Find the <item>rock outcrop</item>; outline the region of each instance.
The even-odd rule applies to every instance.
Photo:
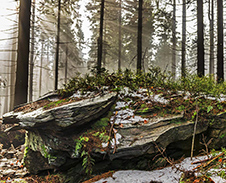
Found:
[[[46,110],[43,107],[33,111],[27,113],[22,111],[18,112],[13,112],[7,113],[3,116],[3,120],[4,124],[15,124],[12,128],[6,130],[9,131],[21,129],[26,129],[27,131],[25,142],[25,156],[24,161],[28,170],[32,173],[38,173],[39,171],[51,169],[55,168],[60,167],[65,164],[68,158],[74,158],[75,144],[75,140],[78,134],[91,122],[96,120],[105,114],[111,107],[115,102],[117,97],[117,93],[109,93],[104,95],[75,102],[70,103],[65,105],[53,108]]]
[[[155,145],[164,148],[172,156],[176,156],[178,149],[190,152],[191,140],[190,140],[193,135],[194,127],[194,122],[185,120],[183,112],[177,115],[169,115],[166,117],[142,115],[142,112],[128,107],[131,103],[131,99],[126,102],[119,94],[112,92],[95,97],[67,104],[57,107],[45,110],[43,107],[27,113],[22,111],[18,112],[13,111],[4,115],[2,120],[6,124],[16,124],[8,130],[14,130],[23,129],[27,130],[25,146],[25,154],[24,161],[28,170],[32,173],[38,173],[39,171],[51,169],[68,170],[68,178],[66,182],[78,182],[83,171],[81,155],[75,151],[76,141],[82,134],[92,127],[98,120],[106,115],[112,106],[116,103],[116,106],[112,116],[109,120],[110,124],[109,127],[113,129],[114,137],[110,142],[102,142],[102,147],[93,149],[92,156],[95,160],[94,172],[101,172],[112,169],[146,169],[154,164],[153,158],[159,153]],[[226,141],[226,113],[218,114],[214,119],[210,119],[211,123],[198,122],[196,130],[196,135],[203,133],[209,138],[213,138],[212,147],[218,148],[224,145]],[[153,100],[157,102],[167,103],[167,101],[157,97],[149,97],[135,96],[138,100],[147,102]],[[120,99],[116,102],[117,96]],[[148,109],[146,112],[151,113]],[[109,147],[104,151],[103,149]]]

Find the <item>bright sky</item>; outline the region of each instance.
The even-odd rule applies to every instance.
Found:
[[[15,12],[11,10],[16,8],[16,4],[15,0],[0,0],[1,5],[0,8],[0,39],[5,39],[3,38],[11,37],[5,30],[10,28],[10,26],[12,26],[14,24],[13,19],[15,19],[15,16],[11,15]],[[1,45],[5,44],[1,41],[0,44]]]
[[[84,38],[86,43],[88,44],[90,41],[90,40],[92,33],[89,28],[90,28],[90,24],[86,16],[89,14],[86,12],[85,11],[86,8],[85,7],[88,3],[89,2],[91,1],[89,0],[82,0],[80,3],[80,11],[79,11],[82,16],[82,29],[84,33]],[[87,59],[88,59],[88,53],[90,49],[86,44],[85,47],[83,51],[84,55],[84,58]]]

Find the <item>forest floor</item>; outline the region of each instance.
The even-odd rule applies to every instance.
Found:
[[[188,158],[182,159],[174,163],[167,167],[158,168],[158,170],[148,171],[133,170],[119,171],[111,171],[95,176],[91,179],[82,183],[114,183],[118,182],[123,183],[145,183],[143,182],[152,183],[194,183],[226,183],[225,177],[226,178],[225,172],[226,170],[226,152],[216,152],[211,154],[203,156],[199,156],[192,158],[194,159]],[[23,145],[15,148],[13,146],[8,149],[3,149],[1,144],[0,155],[0,182],[4,182],[7,183],[11,182],[26,183],[62,183],[64,178],[59,174],[54,175],[49,173],[46,175],[30,175],[26,168],[22,166]]]
[[[160,170],[148,171],[121,171],[113,172],[111,171],[94,177],[88,181],[83,182],[85,183],[97,182],[100,183],[128,182],[132,183],[147,182],[166,182],[172,180],[170,182],[174,183],[175,178],[182,183],[196,183],[201,182],[212,183],[217,182],[222,183],[226,183],[221,177],[226,178],[225,167],[226,169],[226,154],[224,151],[223,154],[217,154],[210,157],[206,156],[198,160],[198,163],[193,165],[191,170],[184,168],[179,171],[172,162],[171,167],[164,168]],[[151,88],[150,92],[154,94],[153,100],[157,102],[148,103],[142,102],[150,98],[149,90],[144,92],[141,87],[140,90],[132,96],[133,100],[127,101],[125,97],[120,103],[122,110],[134,110],[139,116],[140,114],[151,117],[161,116],[165,117],[171,114],[180,114],[183,112],[185,118],[189,119],[193,118],[198,104],[200,109],[199,117],[204,121],[206,116],[213,115],[221,112],[225,112],[226,106],[226,101],[221,102],[203,97],[195,98],[189,97],[186,93],[180,94],[167,92],[163,89],[159,88]],[[16,147],[11,146],[6,150],[0,143],[0,182],[32,182],[43,183],[51,182],[59,183],[63,182],[62,176],[59,174],[56,175],[48,174],[44,176],[30,175],[29,173],[23,165],[22,159],[23,155],[24,147],[23,145]],[[41,107],[48,109],[76,101],[81,100],[80,93],[76,93],[75,99],[68,98],[55,101],[44,100],[29,104],[15,110],[18,111],[29,112],[35,110]],[[134,114],[128,113],[125,117],[125,123],[122,123],[123,119],[117,124],[117,117],[115,125],[125,125],[130,119],[130,123],[134,123]],[[221,168],[216,175],[220,174],[215,181],[209,174],[209,170],[214,168]],[[186,164],[179,164],[178,167],[191,167],[191,161],[186,160],[181,162]],[[93,93],[89,93],[86,97],[93,97]],[[148,121],[144,119],[142,123],[146,124]],[[184,178],[180,180],[182,173],[184,173]],[[140,100],[139,96],[143,97],[143,100]],[[139,177],[143,177],[146,179],[139,179]],[[164,102],[165,100],[170,101],[167,103]],[[163,102],[159,102],[160,99]],[[129,103],[127,107],[126,103]],[[174,172],[180,172],[179,174]]]

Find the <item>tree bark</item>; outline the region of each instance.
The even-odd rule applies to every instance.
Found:
[[[30,50],[31,48],[30,55],[30,62],[29,75],[30,73],[29,82],[29,102],[33,101],[32,100],[33,94],[33,78],[34,62],[34,48],[35,30],[34,31],[35,25],[35,0],[33,0],[32,5],[33,3],[32,10],[32,14],[31,29],[31,46]]]
[[[137,72],[141,72],[142,66],[142,12],[143,4],[143,0],[139,0],[138,16],[138,31],[137,46]]]
[[[42,47],[41,50],[40,67],[39,80],[39,98],[41,96],[42,90],[42,74],[43,60],[44,46],[44,40],[41,40]]]
[[[31,0],[20,0],[19,22],[19,27],[18,46],[17,65],[16,74],[15,95],[14,102],[14,106],[27,102],[28,88],[28,77],[29,57],[29,53],[30,33],[30,24],[31,4]]]
[[[104,25],[104,29],[103,40],[103,65],[104,69],[106,66],[106,62],[107,48],[107,44],[106,40],[107,34],[107,25],[105,21]]]
[[[68,43],[66,43],[66,47],[65,58],[65,85],[67,83],[68,73]]]
[[[223,82],[224,80],[224,74],[223,53],[223,4],[222,0],[217,0],[217,27],[218,37],[217,54],[217,81],[219,82]]]
[[[185,77],[186,67],[186,0],[183,0],[183,4],[182,17],[182,57],[181,72],[182,77]]]
[[[58,0],[58,14],[57,29],[56,44],[56,53],[55,68],[55,90],[59,89],[58,88],[58,73],[59,57],[59,52],[60,36],[60,24],[61,16],[60,18],[61,14],[61,0]]]
[[[13,110],[14,106],[15,90],[16,73],[16,63],[15,65],[17,58],[17,53],[13,51],[11,54],[11,60],[14,62],[11,62],[11,69],[10,74],[11,72],[10,83],[10,110]],[[14,39],[12,41],[12,50],[16,50],[17,48],[17,41],[18,40]],[[14,31],[13,36],[14,37],[16,38],[18,35],[17,31]]]
[[[208,15],[210,23],[210,51],[209,66],[209,73],[210,75],[214,75],[214,0],[211,0],[211,3],[210,0],[209,1],[209,15]]]
[[[121,29],[122,15],[122,10],[121,12],[122,4],[122,0],[120,0],[119,3],[119,23],[118,21],[119,25],[119,30],[118,45],[119,43],[118,48],[118,71],[121,71],[121,46],[122,42],[121,37]]]
[[[98,45],[98,52],[97,67],[97,72],[100,73],[101,71],[102,56],[103,48],[103,30],[104,14],[104,2],[106,1],[102,0],[101,1],[101,6],[100,21],[100,28],[99,32]]]
[[[176,75],[176,0],[173,0],[173,12],[172,27],[172,45],[173,43],[172,48],[172,63],[171,70],[173,74],[174,79],[175,81]]]
[[[204,71],[204,43],[203,26],[203,0],[197,0],[197,12],[198,32],[197,51],[197,58],[198,62],[197,67],[197,75],[200,77],[204,76],[205,72]]]

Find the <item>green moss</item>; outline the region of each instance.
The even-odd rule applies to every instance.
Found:
[[[185,123],[187,121],[184,119],[172,119],[170,122],[170,123],[179,124]]]
[[[30,148],[26,146],[24,152],[24,157],[25,159],[27,155],[30,149]]]
[[[70,100],[68,97],[67,99],[63,99],[56,101],[51,102],[42,108],[47,109],[59,106],[60,104],[64,102],[68,102]]]
[[[42,156],[43,154],[45,158],[52,159],[56,159],[58,158],[48,153],[46,146],[44,144],[42,145],[41,146],[41,150],[42,148],[41,152]]]
[[[95,122],[92,126],[93,129],[101,128],[105,127],[104,128],[108,126],[110,119],[113,114],[113,112],[115,108],[116,105],[114,104],[111,108],[106,116],[102,118]]]
[[[222,134],[219,138],[222,139],[226,136],[226,132]]]
[[[109,118],[105,118],[107,117],[103,118],[102,118],[96,122],[93,126],[95,128],[103,127],[107,127],[108,126]]]
[[[151,108],[150,110],[147,106],[147,108],[141,109],[136,112],[138,114],[142,114],[151,112]]]

